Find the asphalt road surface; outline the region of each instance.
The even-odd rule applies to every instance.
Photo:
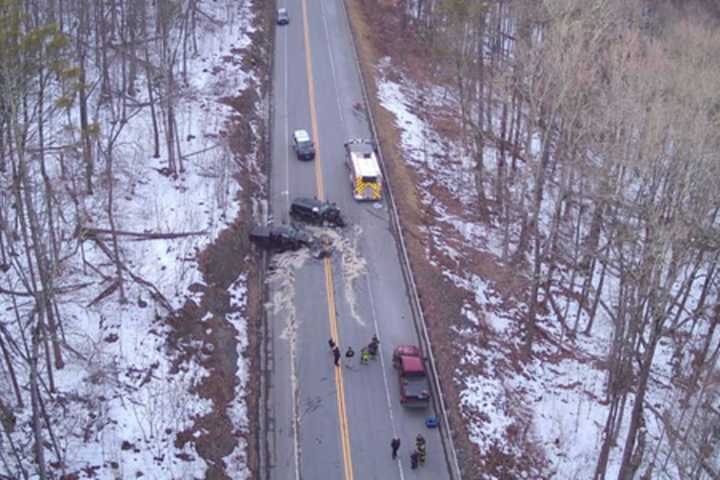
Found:
[[[392,347],[402,344],[418,344],[386,202],[360,203],[353,201],[344,158],[343,142],[352,137],[369,138],[369,127],[364,112],[353,107],[363,99],[343,0],[301,0],[278,2],[289,9],[290,25],[277,27],[275,42],[271,186],[271,209],[275,222],[287,222],[289,202],[296,196],[315,196],[337,202],[350,224],[341,233],[328,232],[336,236],[334,256],[326,260],[313,259],[306,251],[273,255],[269,274],[270,304],[268,313],[270,386],[268,401],[270,474],[273,480],[304,479],[438,479],[450,478],[438,431],[425,428],[424,419],[434,410],[410,410],[400,406],[397,376],[391,365]],[[289,142],[294,129],[307,129],[316,143],[317,158],[309,162],[297,160]],[[418,432],[427,437],[427,462],[417,470],[410,470],[410,455]],[[359,365],[359,352],[375,333],[381,340],[380,356],[368,365]],[[330,337],[337,338],[343,354],[350,345],[358,353],[349,364],[343,356],[341,369],[334,366],[328,343]],[[394,436],[402,438],[398,461],[391,460],[390,440]]]

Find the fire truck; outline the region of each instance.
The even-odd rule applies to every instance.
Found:
[[[352,139],[345,142],[346,158],[346,164],[349,170],[350,183],[354,198],[359,201],[367,200],[372,201],[379,201],[382,197],[382,176],[373,141],[364,139]]]

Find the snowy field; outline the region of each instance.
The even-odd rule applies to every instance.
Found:
[[[52,464],[60,452],[65,459],[64,468],[54,464],[54,473],[74,473],[76,478],[118,479],[123,478],[176,479],[204,478],[207,467],[193,443],[193,423],[211,407],[194,389],[207,374],[198,361],[207,346],[179,342],[176,350],[167,344],[172,328],[164,321],[171,311],[202,299],[203,276],[198,268],[198,254],[218,237],[240,213],[236,199],[240,186],[234,178],[241,162],[247,170],[255,160],[252,154],[239,158],[231,151],[226,136],[233,109],[219,99],[238,96],[246,88],[259,88],[254,74],[242,62],[254,20],[250,2],[220,1],[202,2],[203,16],[198,16],[197,37],[199,55],[188,58],[188,82],[177,105],[177,126],[186,170],[173,178],[160,172],[167,164],[164,147],[159,158],[153,158],[152,124],[148,108],[132,117],[117,140],[114,170],[115,221],[117,230],[139,233],[180,234],[177,238],[148,239],[120,236],[120,255],[126,266],[124,287],[127,303],[120,304],[114,264],[92,239],[81,242],[68,233],[62,244],[63,254],[68,256],[56,288],[73,291],[58,298],[63,328],[65,368],[53,371],[55,390],[47,407],[58,451],[47,444],[46,460]],[[237,390],[233,408],[227,412],[235,427],[239,445],[225,460],[227,474],[236,479],[250,478],[246,463],[247,412],[244,398],[248,372],[244,351],[246,347],[246,277],[241,275],[229,289],[233,312],[225,317],[234,330],[237,349]],[[93,216],[92,228],[108,229],[106,197],[98,187],[96,196],[83,198],[83,208]],[[30,408],[16,409],[17,427],[11,438],[18,448],[31,451]],[[10,478],[19,478],[16,462],[6,442],[0,441],[0,449],[5,451],[0,471]],[[11,296],[2,296],[3,324],[17,335]],[[0,281],[3,289],[24,290],[20,276],[7,274]],[[0,389],[12,396],[8,371],[0,369]],[[72,203],[66,199],[68,217],[77,213]],[[111,247],[110,235],[98,235],[100,241]],[[17,370],[18,377],[25,383],[29,373]],[[27,316],[30,303],[18,307]],[[139,102],[148,93],[139,87]],[[42,370],[41,376],[46,382],[48,372]]]

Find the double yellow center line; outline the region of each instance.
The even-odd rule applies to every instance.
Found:
[[[318,136],[317,115],[315,104],[315,94],[312,63],[312,55],[310,43],[306,0],[301,0],[303,20],[303,25],[307,78],[312,131],[313,140],[316,148],[315,169],[317,196],[319,200],[324,201],[325,196],[321,165],[321,150]],[[342,368],[335,368],[336,393],[341,440],[343,453],[344,475],[345,480],[353,480],[353,473],[348,424],[347,419]],[[339,338],[335,305],[333,275],[332,267],[329,257],[323,260],[331,337],[340,345]]]

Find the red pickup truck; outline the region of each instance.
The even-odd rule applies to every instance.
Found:
[[[417,346],[406,345],[395,347],[393,354],[393,365],[397,370],[399,375],[400,395],[400,403],[407,407],[424,408],[428,406],[430,402],[430,389],[425,369],[424,362],[420,350]]]

